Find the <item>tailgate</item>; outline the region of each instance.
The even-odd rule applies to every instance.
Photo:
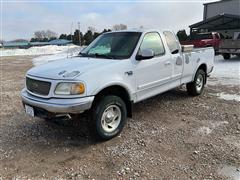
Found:
[[[228,39],[227,40],[223,40],[221,43],[219,48],[222,49],[240,49],[240,40],[236,40]]]

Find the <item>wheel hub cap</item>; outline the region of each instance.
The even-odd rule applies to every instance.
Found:
[[[121,119],[121,112],[120,108],[116,105],[111,105],[107,107],[103,113],[101,120],[101,124],[104,131],[108,132],[112,132],[117,129],[120,123]]]
[[[203,76],[201,75],[200,74],[197,78],[196,83],[196,87],[197,91],[201,91],[201,90],[203,86],[203,82],[204,84],[203,80]]]

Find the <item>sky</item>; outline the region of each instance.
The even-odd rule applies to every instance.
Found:
[[[189,30],[188,26],[202,20],[203,18],[203,3],[211,2],[215,0],[121,0],[106,0],[104,1],[96,0],[20,0],[1,0],[1,35],[0,39],[7,41],[17,39],[30,39],[36,30],[45,30],[49,29],[56,32],[59,35],[63,33],[69,34],[72,30],[77,28],[77,23],[80,22],[80,30],[85,33],[89,26],[95,27],[97,31],[101,32],[105,28],[111,29],[114,24],[126,24],[128,29],[135,28],[142,26],[146,29],[169,29],[176,32],[181,29]]]

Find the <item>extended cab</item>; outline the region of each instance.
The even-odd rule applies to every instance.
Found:
[[[32,116],[38,116],[44,118],[50,118],[65,115],[69,116],[87,111],[91,117],[91,126],[98,137],[106,140],[118,135],[121,131],[127,118],[131,116],[133,104],[185,84],[189,94],[194,96],[202,94],[208,76],[213,69],[214,51],[212,47],[197,49],[193,49],[193,46],[181,46],[174,33],[170,31],[161,31],[157,30],[139,31],[128,31],[110,32],[102,34],[87,47],[79,53],[79,56],[52,62],[32,68],[26,73],[26,87],[20,92],[26,113]]]

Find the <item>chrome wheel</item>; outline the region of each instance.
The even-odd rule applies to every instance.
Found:
[[[121,109],[116,105],[111,105],[107,107],[104,111],[102,115],[101,122],[101,123],[103,130],[109,133],[115,131],[118,127],[121,121]]]
[[[200,92],[202,88],[204,83],[204,79],[202,74],[199,74],[196,81],[196,89],[199,93]]]
[[[207,77],[205,71],[201,69],[198,69],[194,78],[194,81],[189,83],[187,83],[187,90],[189,95],[196,96],[201,95],[203,92],[205,84],[207,80]]]

